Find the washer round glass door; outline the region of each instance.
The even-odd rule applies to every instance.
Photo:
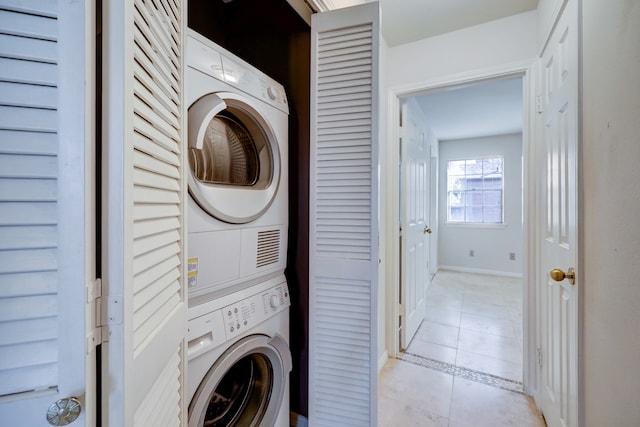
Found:
[[[189,406],[189,427],[255,427],[274,424],[278,416],[285,389],[288,370],[281,352],[277,347],[282,347],[282,342],[275,343],[267,337],[262,335],[253,335],[242,340],[225,352],[212,366],[198,388]]]
[[[280,174],[280,159],[277,140],[269,124],[259,112],[241,95],[232,93],[210,93],[196,100],[189,109],[188,123],[189,157],[190,174],[189,179],[189,192],[201,208],[217,219],[231,223],[248,223],[260,217],[270,206],[277,191]]]

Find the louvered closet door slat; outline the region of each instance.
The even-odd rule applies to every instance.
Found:
[[[148,122],[154,123],[154,127],[168,137],[175,141],[179,138],[178,131],[169,120],[173,121],[173,119],[160,114],[146,103],[138,99],[134,100],[134,111]]]
[[[147,108],[150,108],[165,121],[175,129],[179,129],[179,120],[171,110],[165,106],[170,105],[166,101],[166,97],[159,97],[150,91],[145,84],[154,83],[148,80],[143,83],[136,85],[135,92],[136,97],[147,105]]]
[[[22,107],[36,108],[53,109],[57,108],[57,92],[56,88],[44,86],[40,86],[28,85],[17,83],[0,82],[0,103],[3,105],[12,105]]]
[[[55,63],[57,56],[57,43],[53,41],[33,39],[27,39],[23,37],[17,37],[8,35],[0,34],[0,55],[7,57],[24,60],[35,60],[48,63]]]
[[[0,80],[19,83],[44,85],[51,86],[56,86],[57,80],[56,78],[57,68],[55,64],[30,62],[26,61],[17,61],[5,58],[0,58]]]
[[[146,136],[136,132],[133,137],[134,141],[134,148],[135,148],[167,163],[174,166],[180,166],[179,158],[170,150],[157,144],[152,140]],[[137,156],[137,153],[133,154]]]
[[[58,32],[57,24],[57,20],[37,14],[17,13],[5,10],[0,10],[0,26],[3,30],[3,33],[32,38],[47,40],[56,41]]]
[[[174,99],[178,95],[177,91],[170,83],[166,81],[165,76],[149,59],[145,53],[137,43],[134,48],[135,61],[139,63],[144,71],[144,73],[141,73],[141,78],[144,74],[148,74],[158,86],[163,93],[170,99]],[[146,84],[146,80],[141,80]]]
[[[309,408],[310,424],[316,426],[376,426],[377,326],[377,187],[378,55],[379,19],[377,3],[315,15],[312,24],[312,96],[310,259],[310,317]]]
[[[58,11],[55,2],[44,0],[22,0],[18,1],[12,0],[0,0],[0,7],[4,9],[19,12],[51,18],[56,18]]]
[[[57,135],[52,133],[36,133],[38,134],[2,129],[0,129],[0,152],[7,154],[53,155],[57,154],[58,149],[57,144]],[[0,211],[0,219],[3,212],[4,211]]]
[[[160,56],[158,56],[156,51],[150,43],[148,38],[148,34],[143,35],[136,31],[136,45],[139,49],[136,53],[136,59],[140,60],[143,59],[147,61],[149,65],[157,72],[158,76],[169,89],[177,94],[178,90],[178,83],[174,73],[178,70],[172,70],[170,66],[164,58]],[[147,30],[149,29],[144,27],[140,30]]]
[[[56,110],[15,107],[0,106],[0,125],[3,129],[24,131],[41,132],[55,132],[57,128],[58,118]]]
[[[134,65],[134,73],[137,85],[134,88],[135,93],[155,106],[160,106],[171,114],[176,115],[175,106],[176,108],[175,101],[165,93],[165,88],[156,82],[153,75],[138,62],[136,61]],[[146,95],[139,95],[143,93]]]
[[[178,280],[180,276],[180,272],[178,268],[174,268],[175,264],[170,264],[168,263],[164,266],[171,269],[167,273],[163,275],[157,280],[153,282],[147,282],[147,286],[139,290],[134,290],[134,310],[138,310],[154,298],[158,293],[158,289],[163,289],[170,288],[174,283],[178,285]]]
[[[180,258],[177,256],[167,259],[156,265],[154,269],[147,270],[135,276],[133,283],[133,290],[134,294],[149,286],[169,272],[178,265],[180,265]],[[164,286],[168,286],[167,282]]]
[[[141,170],[152,172],[161,176],[175,179],[179,178],[180,174],[177,167],[166,163],[166,162],[159,160],[154,157],[138,151],[135,151],[133,155],[133,159],[135,166]]]
[[[175,73],[179,65],[179,61],[178,56],[172,48],[175,40],[172,39],[171,34],[171,27],[168,26],[166,21],[164,22],[159,22],[160,15],[151,2],[143,2],[144,7],[141,7],[137,9],[148,25],[150,32],[155,40],[154,47],[161,49],[163,59],[170,61],[171,67]]]

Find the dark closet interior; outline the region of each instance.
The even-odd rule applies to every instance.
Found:
[[[285,272],[288,282],[291,299],[290,322],[290,344],[294,366],[290,379],[291,411],[307,416],[308,374],[308,282],[309,130],[310,27],[285,0],[188,0],[188,26],[256,67],[283,85],[287,93],[290,108],[289,125],[289,234],[287,267]]]

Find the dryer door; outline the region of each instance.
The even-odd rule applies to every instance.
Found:
[[[238,94],[230,93],[210,93],[196,100],[189,109],[188,124],[189,156],[190,173],[189,182],[189,192],[202,209],[217,219],[230,223],[248,223],[260,217],[270,206],[277,192],[280,175],[280,158],[277,139],[270,125],[249,100]]]
[[[291,356],[287,345],[283,338],[277,335],[271,339],[264,335],[252,335],[241,340],[228,349],[212,366],[198,388],[189,406],[189,427],[274,426],[280,412],[287,385],[287,377],[291,367]],[[288,411],[284,416],[288,418]]]

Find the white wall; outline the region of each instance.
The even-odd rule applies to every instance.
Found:
[[[584,427],[615,426],[637,426],[640,421],[640,332],[640,236],[640,167],[640,93],[637,82],[640,70],[640,3],[636,0],[620,1],[582,0],[583,38],[582,126],[583,170],[581,243],[583,255],[582,270],[577,272],[582,286],[584,343],[581,347],[584,364]]]
[[[512,134],[489,137],[446,141],[441,141],[439,145],[439,162],[440,166],[439,189],[439,236],[438,243],[440,268],[452,268],[468,271],[516,275],[522,274],[523,265],[522,258],[523,235],[522,212],[522,134]],[[489,156],[504,156],[504,226],[491,227],[447,224],[447,161]],[[516,255],[516,261],[510,261],[508,255],[513,251]],[[474,256],[469,255],[470,250],[474,250]]]
[[[537,11],[532,11],[438,36],[390,48],[387,65],[389,69],[388,76],[389,87],[411,87],[417,84],[472,71],[491,69],[504,65],[533,60],[536,54],[536,39]]]

